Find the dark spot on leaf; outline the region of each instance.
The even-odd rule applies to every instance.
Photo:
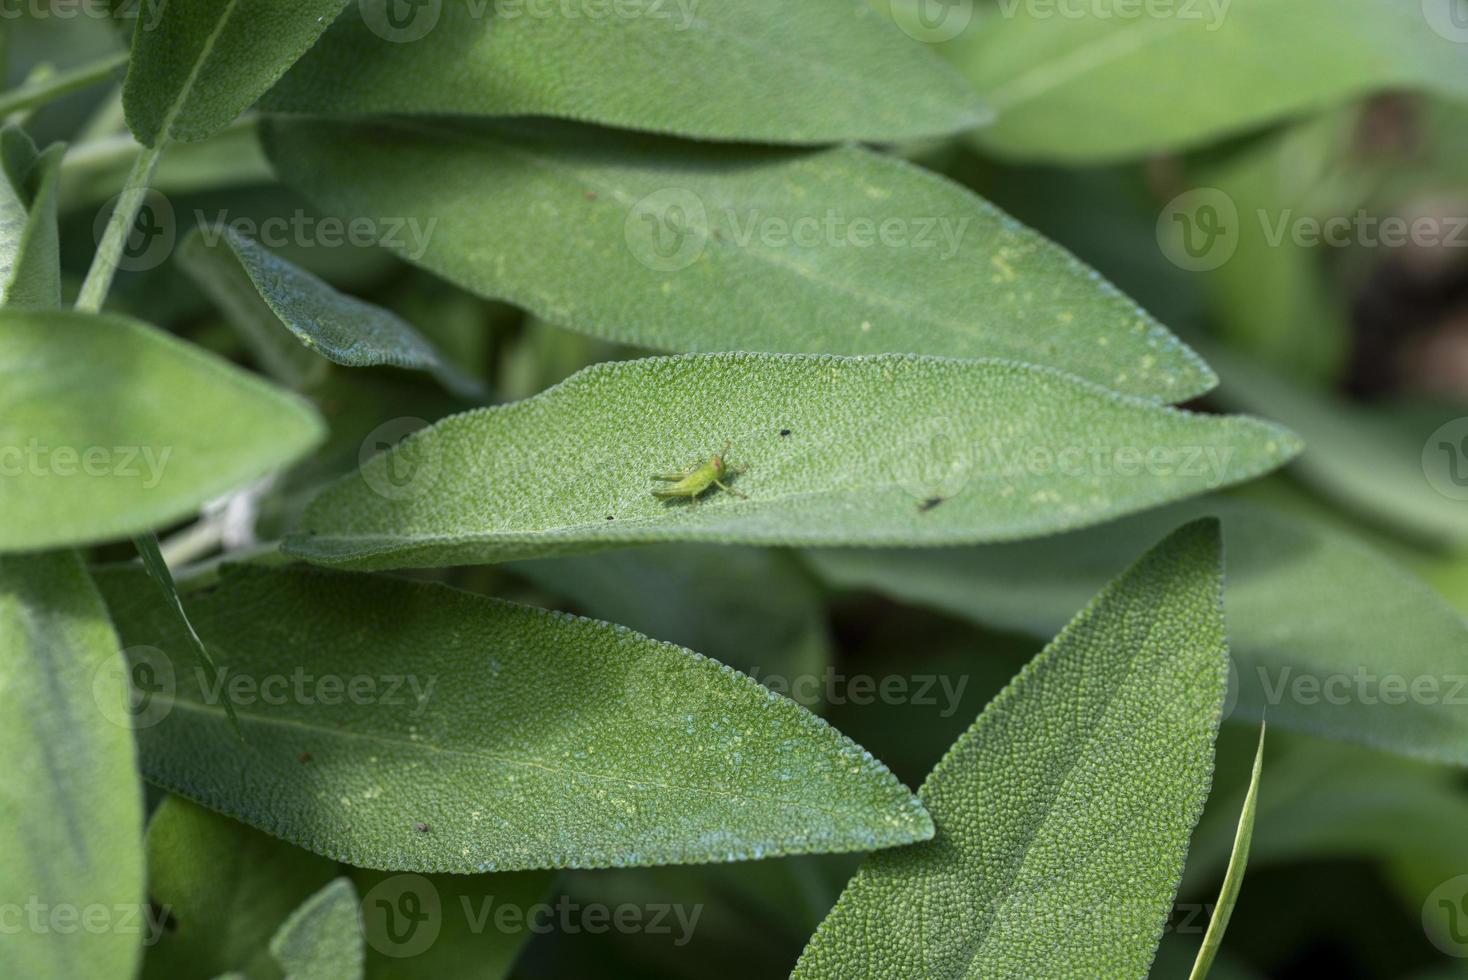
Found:
[[[612,515],[608,515],[606,518],[607,521],[612,521],[616,518]]]
[[[414,822],[414,829],[421,833],[427,833],[429,830],[428,824],[420,822]]]
[[[945,498],[939,497],[933,497],[923,502],[919,506],[919,510],[925,513],[934,509],[945,502]]]
[[[791,430],[787,428],[780,430],[779,435],[782,437],[787,437],[791,435]]]
[[[597,194],[591,191],[587,191],[584,196],[587,201],[593,201],[597,200]]]
[[[312,761],[313,755],[308,751],[302,751],[298,757],[298,762],[302,764],[306,764]]]

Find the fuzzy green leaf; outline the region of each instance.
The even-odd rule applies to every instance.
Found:
[[[276,340],[291,334],[299,343],[332,363],[354,367],[388,365],[431,372],[448,390],[467,398],[483,397],[483,387],[449,362],[405,320],[386,309],[342,293],[323,280],[225,225],[212,229],[199,228],[181,246],[180,259],[204,289],[225,309],[257,350],[268,351],[265,357],[291,365],[291,373],[305,383],[319,377],[291,356],[277,351]]]
[[[57,196],[64,145],[56,144],[39,153],[24,130],[16,124],[0,129],[0,304],[16,307],[57,308],[61,302],[59,243],[57,220]]]
[[[655,541],[690,540],[764,544],[939,545],[1021,538],[1082,526],[1249,478],[1281,464],[1298,449],[1291,433],[1253,418],[1194,415],[1114,393],[1058,372],[1009,362],[890,356],[858,358],[762,354],[709,354],[595,365],[535,399],[451,417],[411,437],[327,489],[308,509],[300,532],[288,539],[290,552],[316,562],[378,568],[482,563]],[[734,485],[748,500],[718,490],[696,504],[654,499],[651,473],[666,473],[718,452],[728,442],[730,463],[747,468]]]
[[[905,352],[962,357],[1003,357],[1054,366],[1121,391],[1178,403],[1209,389],[1215,380],[1207,366],[1141,309],[1073,257],[961,187],[903,161],[854,147],[809,151],[702,146],[560,124],[514,122],[463,124],[277,121],[264,129],[269,155],[280,174],[327,211],[348,217],[381,215],[385,244],[407,259],[481,295],[512,301],[554,324],[621,342],[659,350],[869,354]]]
[[[142,944],[144,883],[142,795],[131,736],[124,719],[127,686],[116,640],[101,601],[75,554],[0,557],[0,725],[8,758],[6,776],[0,783],[0,877],[6,898],[20,914],[10,919],[0,949],[0,975],[50,980],[84,977],[99,980],[126,980],[134,975]],[[100,931],[81,927],[87,920],[71,919],[76,928],[44,928],[52,910],[80,913],[98,906],[108,910],[110,928]],[[39,903],[41,928],[25,926],[27,901]]]
[[[323,435],[318,415],[305,403],[224,362],[147,325],[126,318],[78,313],[2,310],[0,314],[0,509],[0,550],[26,550],[107,540],[142,533],[189,515],[203,503],[285,465],[311,449]]]
[[[149,823],[147,837],[150,897],[160,910],[166,909],[172,928],[163,927],[149,944],[141,980],[169,980],[180,977],[211,977],[235,969],[251,977],[279,975],[266,944],[299,905],[334,878],[336,870],[332,863],[176,797],[165,798]],[[156,700],[138,716],[142,722],[156,717]],[[226,725],[226,737],[239,744]]]
[[[177,668],[173,697],[138,734],[143,771],[150,780],[299,845],[356,866],[396,870],[456,872],[720,861],[799,853],[874,849],[925,839],[932,831],[926,813],[880,762],[808,712],[716,662],[618,627],[423,584],[310,570],[266,571],[241,568],[226,572],[219,586],[185,601],[190,619],[229,672],[229,682]],[[155,589],[135,572],[119,570],[100,576],[115,623],[148,661],[182,665],[188,640]],[[218,702],[233,697],[248,743],[240,747]]]
[[[1318,523],[1296,516],[1282,516],[1226,497],[1191,501],[1081,532],[1036,542],[921,554],[886,551],[812,553],[824,577],[841,585],[873,589],[1002,628],[1049,636],[1088,595],[1122,569],[1135,542],[1202,515],[1222,518],[1229,567],[1227,594],[1230,645],[1239,683],[1236,717],[1260,721],[1267,714],[1271,727],[1361,743],[1421,758],[1468,766],[1468,718],[1457,704],[1468,658],[1468,628],[1461,617],[1423,584],[1372,549]]]
[[[997,697],[931,774],[919,793],[937,826],[933,841],[870,857],[811,940],[795,971],[795,978],[950,977],[1145,978],[1170,910],[1192,833],[1210,785],[1215,737],[1227,683],[1218,523],[1205,520],[1179,530],[1114,581]]]
[[[946,51],[997,113],[997,123],[973,135],[982,148],[1011,157],[1087,162],[1135,158],[1196,145],[1292,115],[1301,115],[1384,89],[1418,89],[1468,99],[1468,3],[1463,0],[1238,0],[1130,6],[1131,15],[1061,16],[1052,5],[1000,0]]]
[[[152,19],[138,18],[123,94],[127,123],[138,140],[150,148],[162,141],[198,141],[217,133],[250,106],[317,40],[349,0],[199,0],[163,5]]]
[[[365,953],[357,892],[349,878],[338,878],[310,898],[289,917],[270,941],[270,951],[283,969],[286,980],[359,980],[363,975]]]
[[[361,0],[361,11],[349,10],[269,95],[264,104],[273,110],[352,115],[395,113],[471,116],[552,116],[700,138],[774,143],[893,142],[961,131],[986,122],[990,115],[958,73],[862,5],[844,0],[742,0],[738,3],[703,3],[698,0],[622,0],[595,13],[565,4],[445,0],[419,4],[406,21],[386,17],[391,0]]]

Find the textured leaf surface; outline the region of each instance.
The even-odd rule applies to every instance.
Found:
[[[1260,721],[1267,712],[1271,728],[1302,731],[1444,762],[1468,764],[1468,719],[1453,702],[1468,663],[1468,629],[1459,615],[1417,580],[1370,548],[1301,516],[1285,517],[1226,497],[1191,501],[1074,534],[1020,544],[919,554],[898,552],[834,552],[812,555],[825,577],[842,585],[871,588],[996,626],[1041,636],[1053,633],[1075,607],[1123,567],[1137,540],[1155,537],[1188,520],[1211,514],[1222,518],[1229,569],[1227,595],[1230,646],[1240,685],[1235,716]],[[1423,684],[1418,696],[1409,695],[1413,683]]]
[[[1219,534],[1216,522],[1205,520],[1175,533],[1107,587],[992,703],[931,774],[919,793],[938,828],[932,841],[870,857],[814,936],[794,972],[797,978],[1034,976],[1077,978],[1145,978],[1177,888],[1191,833],[1210,786],[1214,742],[1227,682]]]
[[[447,361],[413,326],[391,311],[340,292],[320,278],[226,226],[196,232],[182,245],[179,256],[203,287],[227,311],[260,351],[304,382],[312,380],[313,372],[288,354],[278,351],[272,341],[288,331],[307,349],[336,364],[354,367],[386,365],[429,371],[451,391],[469,398],[482,395],[482,387]]]
[[[270,950],[284,971],[286,980],[352,980],[363,976],[365,953],[359,914],[359,900],[352,882],[346,878],[338,878],[310,898],[288,918],[270,941]]]
[[[159,140],[198,141],[220,131],[250,106],[318,39],[348,0],[294,0],[290,4],[269,0],[192,0],[186,3],[166,3],[137,21],[123,94],[128,126],[145,146],[156,146]]]
[[[1468,97],[1468,5],[1459,0],[1383,3],[1378,0],[1233,0],[1227,3],[1129,4],[1130,17],[1108,6],[1106,16],[1057,15],[1055,6],[1000,0],[990,16],[982,18],[947,51],[998,115],[996,124],[974,135],[985,148],[1011,156],[1081,162],[1138,157],[1208,141],[1287,116],[1320,109],[1381,89],[1421,89],[1461,98]],[[1104,8],[1078,5],[1076,11],[1099,11]]]
[[[555,124],[502,123],[461,126],[306,120],[267,125],[267,150],[281,175],[330,213],[414,219],[429,235],[393,234],[386,243],[404,257],[474,292],[515,303],[560,326],[639,346],[672,351],[740,350],[854,354],[905,352],[962,357],[996,356],[1055,366],[1115,389],[1176,403],[1212,387],[1214,379],[1206,365],[1137,306],[1073,257],[969,192],[910,164],[855,147],[814,152],[693,145]]]
[[[258,478],[307,452],[322,437],[319,419],[307,405],[216,358],[140,322],[118,317],[65,312],[0,312],[0,463],[6,475],[0,481],[0,550],[25,550],[130,536],[187,516],[204,502]]]
[[[311,506],[289,550],[312,561],[378,568],[478,563],[555,554],[609,545],[684,540],[772,544],[932,545],[1020,538],[1080,526],[1247,478],[1279,465],[1297,449],[1290,433],[1250,418],[1193,415],[1113,393],[1053,371],[1012,363],[895,356],[852,358],[787,355],[684,355],[591,367],[551,391],[520,403],[457,415],[417,434],[326,490]],[[649,474],[672,471],[718,451],[728,442],[732,464],[747,468],[734,482],[747,501],[719,491],[696,504],[655,500]],[[1166,465],[1113,466],[1113,454],[1134,452],[1169,461]]]
[[[137,734],[147,778],[291,842],[356,866],[397,870],[470,872],[568,866],[638,865],[733,860],[792,853],[874,849],[924,839],[932,827],[916,801],[877,760],[806,711],[716,662],[618,627],[421,584],[308,570],[268,571],[227,571],[219,588],[185,602],[192,622],[242,690],[260,690],[261,702],[236,705],[248,745],[234,739],[218,701],[214,680],[180,669],[171,711]],[[149,582],[121,570],[102,576],[113,617],[129,642],[159,649],[139,654],[179,663],[186,639]],[[264,696],[302,670],[326,682],[306,685],[307,695]]]
[[[39,153],[21,127],[12,125],[0,130],[0,304],[36,308],[58,308],[61,299],[57,201],[60,165],[66,147],[56,144]]]
[[[982,123],[990,116],[958,73],[861,4],[841,0],[743,0],[739,3],[634,0],[590,10],[597,5],[481,3],[459,0],[419,4],[410,20],[384,18],[389,0],[362,0],[362,16],[350,9],[267,97],[270,109],[339,114],[404,113],[444,115],[555,116],[700,138],[782,143],[891,142],[960,131]]]
[[[1265,731],[1262,726],[1249,785],[1240,815],[1226,874],[1218,899],[1210,915],[1208,929],[1188,980],[1204,980],[1209,976],[1217,956],[1234,907],[1237,902],[1245,874],[1257,807],[1258,793],[1264,757]]]
[[[40,903],[43,926],[50,910],[66,907],[80,911],[99,905],[116,915],[109,920],[114,927],[125,917],[137,926],[144,894],[142,793],[131,736],[122,719],[127,688],[114,634],[101,601],[75,554],[0,557],[0,725],[8,758],[5,778],[0,781],[0,882],[14,912],[0,946],[0,975],[61,980],[77,977],[124,980],[134,975],[141,946],[139,933],[113,928],[100,932],[78,929],[24,928],[27,902]]]
[[[249,976],[280,976],[267,944],[298,906],[334,878],[337,868],[328,860],[302,851],[175,796],[164,800],[149,822],[147,838],[150,899],[168,911],[174,928],[164,928],[147,950],[143,980],[172,980],[179,977],[212,977],[235,969]],[[145,712],[139,719],[155,717]]]

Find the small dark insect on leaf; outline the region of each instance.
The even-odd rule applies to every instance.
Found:
[[[938,497],[932,497],[920,504],[918,509],[922,512],[926,513],[936,508],[944,502],[946,498]]]
[[[418,822],[414,822],[414,829],[421,833],[426,833],[429,831],[429,827],[426,823]]]
[[[306,764],[311,762],[313,757],[309,751],[302,751],[298,757],[298,762],[302,764]]]
[[[607,521],[614,521],[615,517],[612,515],[608,515],[606,518]]]
[[[597,194],[592,191],[587,191],[584,196],[587,201],[593,201],[597,200]]]
[[[779,435],[782,437],[787,437],[791,435],[791,430],[787,428],[780,430]]]

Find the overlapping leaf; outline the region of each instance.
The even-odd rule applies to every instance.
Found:
[[[265,129],[268,153],[280,174],[327,211],[349,217],[378,216],[384,242],[401,256],[482,295],[509,300],[560,326],[639,346],[670,351],[742,350],[855,354],[906,352],[963,357],[1005,357],[1054,366],[1118,390],[1178,403],[1202,392],[1215,382],[1207,366],[1141,309],[1073,257],[965,190],[912,165],[855,147],[812,152],[695,145],[558,124],[516,122],[469,124],[277,121]]]
[[[974,134],[981,147],[1007,156],[1082,162],[1138,157],[1215,140],[1248,127],[1331,106],[1376,90],[1421,89],[1468,99],[1468,7],[1460,0],[1384,3],[1377,0],[1239,0],[1104,7],[1079,5],[1068,15],[1054,5],[1000,0],[946,51],[997,113],[997,123]]]
[[[1227,599],[1231,653],[1238,675],[1237,717],[1260,720],[1267,714],[1271,727],[1308,732],[1444,762],[1468,764],[1468,719],[1457,705],[1468,673],[1468,631],[1461,617],[1424,586],[1371,549],[1305,518],[1280,516],[1226,497],[1187,502],[1082,532],[1036,542],[930,553],[836,552],[812,555],[824,575],[844,585],[872,588],[1004,628],[1045,636],[1065,622],[1070,610],[1123,567],[1134,542],[1203,515],[1221,517],[1229,566]]]
[[[319,419],[308,405],[216,358],[144,324],[126,318],[77,313],[0,311],[0,482],[0,550],[28,550],[123,537],[149,530],[189,515],[205,502],[264,475],[307,452],[322,436]]]
[[[836,0],[743,0],[739,3],[704,3],[699,0],[631,0],[602,4],[436,0],[404,9],[391,0],[363,0],[344,15],[268,96],[269,109],[333,114],[406,113],[439,115],[554,116],[700,138],[783,143],[892,142],[960,131],[986,122],[990,115],[958,73],[864,6]]]
[[[793,974],[798,978],[1015,976],[1145,978],[1179,883],[1191,833],[1210,786],[1214,742],[1227,683],[1220,545],[1216,521],[1192,524],[1167,539],[1104,590],[986,710],[931,774],[919,793],[938,828],[932,841],[871,857],[813,937]]]
[[[0,879],[12,916],[0,949],[0,975],[48,980],[88,977],[98,980],[126,980],[134,975],[143,933],[142,795],[126,713],[128,688],[116,640],[101,601],[75,554],[0,557],[0,725],[9,757],[6,775],[0,782]],[[107,929],[82,928],[83,922],[98,923],[94,908],[105,909]],[[67,929],[65,915],[64,909],[72,910],[74,929]]]
[[[319,355],[336,364],[356,367],[386,365],[429,371],[450,390],[465,397],[480,397],[483,387],[450,363],[406,321],[388,310],[340,292],[320,278],[226,226],[200,230],[184,242],[179,257],[201,285],[226,311],[263,359],[275,366],[276,372],[306,384],[320,377],[312,368]],[[288,332],[309,351],[304,364],[294,351],[280,350]]]
[[[57,199],[61,160],[66,148],[56,144],[39,153],[22,128],[12,125],[0,130],[0,305],[39,308],[58,308],[61,300]]]
[[[738,860],[791,853],[865,850],[910,843],[932,833],[926,813],[881,763],[802,708],[714,661],[617,627],[407,581],[321,572],[237,569],[186,605],[192,623],[229,672],[212,676],[185,669],[187,637],[154,587],[134,571],[115,571],[100,577],[112,614],[126,641],[156,676],[175,678],[138,734],[143,771],[149,779],[308,849],[366,868],[457,872]],[[226,720],[221,699],[233,699],[247,740],[242,748]]]
[[[1281,464],[1298,449],[1289,432],[1253,418],[1194,415],[1116,394],[1054,371],[1007,362],[892,356],[865,358],[712,353],[599,365],[528,401],[457,415],[415,435],[326,490],[307,510],[302,529],[287,542],[292,553],[317,562],[381,568],[489,562],[656,541],[691,540],[768,544],[938,545],[1022,538],[1077,527],[1249,478]],[[649,474],[676,470],[727,445],[742,500],[718,490],[700,503],[655,500]]]
[[[197,141],[217,133],[259,98],[320,36],[348,0],[297,0],[284,4],[269,0],[193,0],[163,5],[155,19],[137,21],[124,91],[124,103],[129,127],[140,142],[152,148],[162,141]]]

